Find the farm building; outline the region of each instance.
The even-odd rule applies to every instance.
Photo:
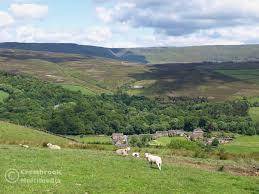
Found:
[[[218,138],[219,144],[226,144],[234,140],[233,139],[233,138],[228,137],[224,137],[222,138]],[[212,138],[207,139],[206,143],[207,145],[211,145],[213,141],[216,137],[212,137]]]
[[[160,137],[164,137],[168,136],[168,131],[156,131],[155,135],[154,133],[153,135],[153,139],[159,138]]]
[[[184,136],[185,132],[186,131],[180,130],[168,130],[168,136],[172,137],[175,136]]]
[[[190,136],[190,139],[196,141],[194,140],[203,139],[204,135],[204,131],[200,128],[198,128],[194,130]]]
[[[128,139],[127,135],[125,135],[122,133],[113,133],[112,136],[112,140],[114,144],[115,145],[120,147],[127,146],[128,144]]]
[[[234,140],[232,139],[234,138],[229,137],[225,137],[223,138],[219,138],[219,143],[222,144],[226,144]]]
[[[143,89],[144,87],[145,86],[138,85],[134,85],[133,87],[132,85],[132,89]]]

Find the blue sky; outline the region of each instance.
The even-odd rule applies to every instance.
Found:
[[[259,0],[219,0],[215,1],[207,0],[131,0],[124,1],[120,0],[16,0],[0,0],[0,41],[39,42],[66,42],[111,47],[140,47],[163,46],[181,46],[204,45],[250,44],[259,43]]]

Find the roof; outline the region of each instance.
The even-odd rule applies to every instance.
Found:
[[[196,133],[203,133],[204,132],[203,129],[200,128],[196,128],[196,130],[195,128],[193,132]]]

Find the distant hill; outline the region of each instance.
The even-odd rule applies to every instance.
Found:
[[[204,46],[182,47],[165,47],[143,48],[108,48],[84,45],[71,44],[65,43],[23,43],[9,42],[7,43],[0,43],[0,48],[9,49],[16,49],[36,51],[44,51],[60,53],[79,54],[85,56],[100,57],[104,58],[121,60],[133,62],[144,63],[150,63],[154,64],[159,63],[186,62],[190,62],[217,61],[252,61],[259,60],[259,45],[248,45],[226,46]]]
[[[259,45],[239,45],[235,46],[204,46],[182,47],[167,47],[149,48],[145,48],[123,49],[118,52],[122,52],[126,53],[120,57],[126,60],[134,58],[134,56],[144,56],[146,61],[153,64],[162,63],[186,62],[201,62],[206,61],[215,62],[238,61],[255,61],[259,60]]]
[[[144,56],[139,56],[135,54],[130,51],[125,51],[125,55],[127,57],[125,57],[118,52],[118,49],[112,49],[108,48],[92,46],[85,45],[81,45],[66,43],[23,43],[11,42],[8,42],[4,43],[0,43],[0,48],[5,49],[17,49],[22,50],[39,51],[70,54],[78,54],[83,56],[92,57],[100,57],[104,58],[122,60],[134,62],[146,63],[149,61],[146,61]],[[124,50],[123,49],[119,49],[122,53]]]

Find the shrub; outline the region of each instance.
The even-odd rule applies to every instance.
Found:
[[[196,150],[193,156],[193,157],[200,158],[206,158],[207,156],[207,154],[204,150],[200,149],[198,150]]]
[[[228,159],[228,155],[222,147],[219,151],[219,155],[218,153],[219,157],[220,160],[224,160]]]
[[[219,167],[218,170],[218,171],[223,172],[225,169],[224,165],[223,165]]]
[[[218,139],[216,138],[214,139],[213,140],[211,145],[214,147],[218,147],[219,143]]]
[[[44,147],[49,147],[47,145],[48,143],[47,142],[43,142],[42,145]]]
[[[134,135],[130,137],[129,143],[131,146],[140,147],[148,146],[149,142],[152,140],[152,136],[150,135]]]
[[[169,148],[176,149],[181,149],[192,150],[196,150],[200,149],[200,145],[196,142],[189,141],[176,139],[172,139],[170,143],[168,145]]]

